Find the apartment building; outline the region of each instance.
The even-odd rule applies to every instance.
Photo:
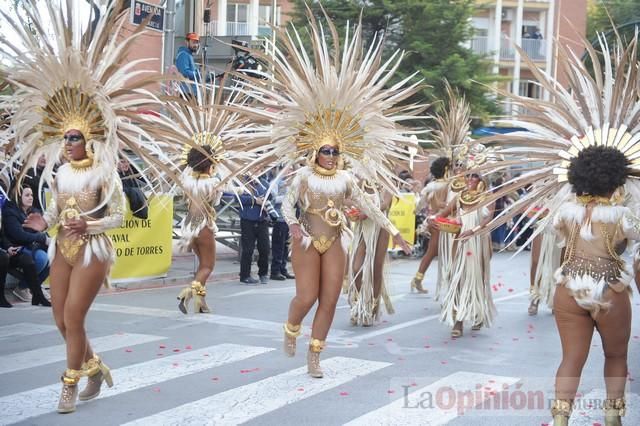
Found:
[[[560,40],[563,44],[567,44],[581,54],[583,50],[578,40],[586,34],[587,0],[476,0],[476,10],[472,19],[475,32],[470,44],[472,49],[477,53],[486,56],[493,63],[493,73],[505,77],[506,82],[500,83],[502,88],[507,91],[529,97],[540,98],[547,96],[543,89],[536,84],[536,80],[528,66],[522,59],[514,45],[521,46],[525,53],[540,67],[563,82],[563,77],[557,68],[555,40]],[[512,113],[512,108],[507,104],[505,112]]]

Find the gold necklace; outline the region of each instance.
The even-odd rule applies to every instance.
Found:
[[[313,166],[313,170],[314,174],[326,179],[332,178],[336,175],[337,171],[337,168],[329,169],[324,168],[317,164]]]
[[[193,171],[192,173],[192,177],[195,179],[204,179],[209,178],[212,176],[208,173],[204,173]]]
[[[466,190],[461,192],[460,197],[460,203],[464,206],[472,206],[476,204],[485,197],[484,196],[483,192],[479,192],[474,190]]]
[[[76,170],[82,170],[91,167],[93,164],[93,160],[90,158],[84,158],[86,159],[78,160],[70,160],[70,164],[73,169]]]
[[[466,182],[465,182],[464,178],[455,178],[451,183],[451,190],[454,192],[459,192],[463,190],[466,186]]]

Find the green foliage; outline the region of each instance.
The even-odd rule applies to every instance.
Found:
[[[636,0],[593,0],[589,6],[588,17],[587,32],[589,40],[593,40],[599,32],[607,32],[613,29],[612,21],[616,27],[629,23],[634,22],[640,23],[640,1]],[[634,30],[633,26],[629,26],[627,30],[623,30],[623,35],[627,37],[633,36]]]
[[[490,83],[496,79],[489,72],[490,63],[467,48],[464,43],[472,37],[473,31],[470,21],[474,8],[474,0],[322,0],[322,6],[335,23],[339,30],[343,29],[347,22],[357,22],[361,13],[365,41],[371,41],[375,34],[384,34],[386,38],[386,54],[391,54],[394,49],[401,49],[407,52],[398,73],[398,79],[416,73],[429,87],[425,88],[422,94],[430,102],[436,102],[433,107],[438,110],[441,106],[436,100],[445,99],[444,78],[470,102],[473,116],[485,120],[491,115],[500,113],[494,98],[488,95],[488,89],[479,83]],[[306,3],[312,10],[315,17],[322,17],[321,9],[318,1],[310,2],[296,0],[292,19],[295,26],[299,29],[306,25]]]

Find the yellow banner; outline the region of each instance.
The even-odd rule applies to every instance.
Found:
[[[399,231],[404,239],[410,244],[414,244],[415,236],[415,209],[416,207],[415,194],[411,193],[402,193],[398,199],[398,197],[394,197],[388,216],[390,220]],[[393,243],[390,237],[389,249],[393,249]]]
[[[133,216],[128,207],[123,226],[108,232],[116,251],[116,262],[111,271],[111,282],[123,282],[143,278],[149,278],[165,276],[171,266],[172,258],[173,198],[168,195],[157,195],[149,198],[148,219],[140,219]]]

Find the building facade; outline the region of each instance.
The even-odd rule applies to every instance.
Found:
[[[519,95],[537,98],[544,98],[548,95],[536,82],[534,75],[515,47],[520,46],[527,56],[548,73],[559,79],[561,83],[565,83],[564,78],[557,68],[556,53],[557,47],[554,41],[559,40],[564,44],[568,44],[579,55],[583,54],[580,39],[586,35],[587,9],[587,0],[476,0],[476,10],[472,19],[475,32],[470,44],[475,52],[490,59],[493,65],[493,73],[504,77],[500,85],[503,90]],[[507,104],[505,113],[513,112],[511,106]]]

